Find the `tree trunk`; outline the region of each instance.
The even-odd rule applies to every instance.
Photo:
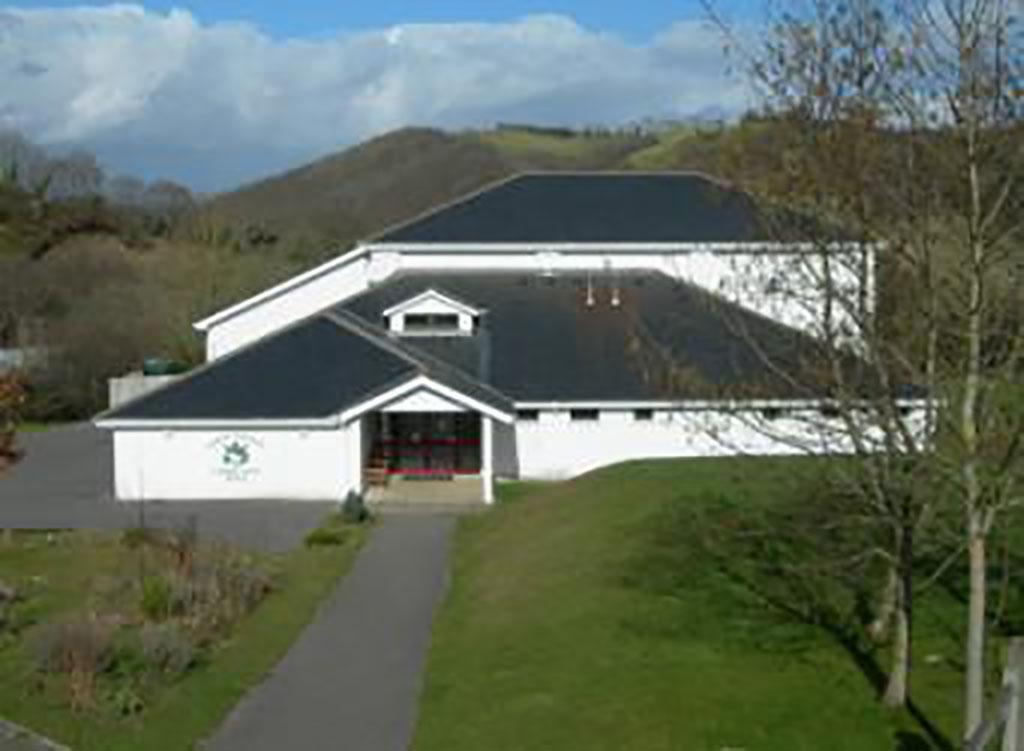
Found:
[[[876,642],[884,642],[889,634],[889,630],[898,607],[897,603],[899,582],[897,566],[894,562],[888,569],[886,577],[886,582],[879,599],[877,615],[867,628],[868,633],[871,639]]]
[[[897,556],[894,568],[896,588],[895,593],[893,619],[894,625],[890,672],[888,682],[883,698],[885,705],[892,708],[901,708],[906,706],[910,691],[910,677],[912,658],[913,568],[914,526],[910,519],[905,517],[902,522],[897,543]]]
[[[968,625],[967,629],[964,713],[964,737],[967,738],[983,720],[984,702],[984,660],[986,620],[986,539],[977,520],[972,519],[969,544],[969,586]]]
[[[910,618],[902,602],[894,612],[893,617],[894,628],[893,632],[892,661],[887,686],[882,700],[886,706],[892,708],[902,708],[906,704],[908,693],[911,649],[910,644]]]

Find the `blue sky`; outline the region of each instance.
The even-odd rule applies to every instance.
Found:
[[[149,3],[25,2],[0,7],[0,130],[13,129],[52,149],[85,148],[97,153],[109,172],[176,179],[200,190],[219,190],[294,166],[399,127],[426,126],[456,130],[512,121],[568,126],[623,125],[642,119],[736,116],[753,103],[745,83],[728,73],[720,38],[706,23],[698,1],[644,0],[640,2],[503,0],[489,3],[376,1],[320,3],[220,0],[198,3]],[[737,23],[751,27],[761,0],[718,0],[717,4]]]
[[[423,0],[343,0],[332,2],[290,2],[278,0],[204,0],[200,2],[177,2],[172,0],[142,3],[149,9],[162,12],[184,7],[204,23],[243,21],[255,24],[275,38],[320,36],[344,30],[364,30],[409,23],[446,23],[470,21],[497,22],[512,20],[526,15],[555,14],[570,16],[585,27],[615,32],[632,41],[643,41],[676,21],[701,18],[704,14],[699,0],[644,0],[634,3],[623,0],[571,0],[564,2],[529,0],[450,0],[443,2]],[[735,19],[757,14],[757,0],[717,0],[716,5]],[[73,8],[83,5],[81,0],[43,0],[36,2],[15,2],[18,7],[54,7]],[[116,5],[115,1],[95,5]]]

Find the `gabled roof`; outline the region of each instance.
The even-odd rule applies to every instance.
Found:
[[[464,314],[474,316],[479,314],[480,310],[450,295],[433,288],[419,293],[408,299],[398,302],[381,313],[385,318],[402,312],[428,299],[439,301],[451,309]]]
[[[205,366],[160,389],[99,416],[96,423],[182,421],[319,420],[329,418],[408,381],[425,377],[503,415],[511,415],[512,402],[502,394],[426,354],[411,349],[371,324],[340,310],[314,316]]]
[[[373,244],[429,243],[480,244],[515,243],[624,243],[736,243],[777,241],[749,196],[701,174],[621,172],[563,173],[522,173],[398,226],[372,239]]]

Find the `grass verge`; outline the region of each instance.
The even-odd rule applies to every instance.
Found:
[[[889,713],[878,702],[876,671],[885,654],[859,653],[819,626],[785,619],[739,587],[700,554],[698,517],[724,496],[752,513],[785,500],[815,464],[807,459],[721,459],[634,463],[604,470],[565,484],[535,489],[486,515],[462,520],[457,534],[452,587],[436,621],[414,751],[448,751],[579,748],[591,751],[737,749],[793,751],[945,748],[956,733],[959,692],[957,606],[939,594],[921,607],[914,690],[918,703],[913,713]]]

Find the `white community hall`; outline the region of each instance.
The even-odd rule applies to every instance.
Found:
[[[812,252],[808,242],[776,243],[749,197],[701,175],[682,173],[535,173],[513,177],[390,229],[339,257],[196,323],[206,340],[207,363],[182,378],[100,415],[95,424],[113,432],[116,495],[120,500],[231,499],[343,500],[351,493],[398,486],[466,490],[478,501],[492,502],[496,479],[562,479],[618,462],[643,458],[805,452],[806,441],[789,440],[785,431],[799,432],[807,414],[826,414],[821,395],[802,391],[765,364],[768,356],[791,350],[813,335],[814,311],[788,297],[779,279]],[[775,426],[772,431],[751,428],[750,415]],[[870,272],[857,283],[871,285]]]

